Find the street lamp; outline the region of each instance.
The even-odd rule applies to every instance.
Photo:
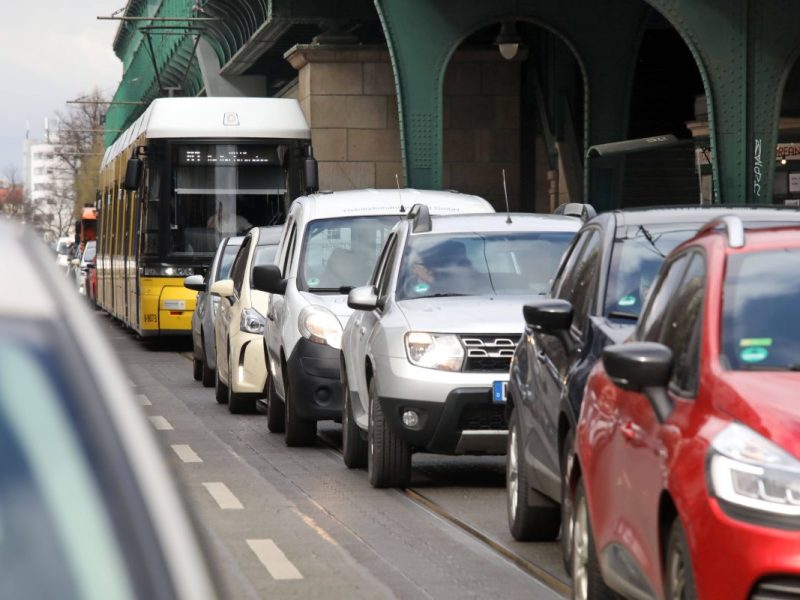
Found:
[[[498,36],[495,41],[502,56],[507,60],[512,60],[517,54],[521,40],[517,32],[515,23],[512,21],[506,21],[501,24],[501,29]]]

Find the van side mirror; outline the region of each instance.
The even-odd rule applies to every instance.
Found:
[[[260,265],[253,268],[253,288],[260,291],[280,295],[284,295],[287,287],[287,281],[282,276],[280,269],[277,265]]]
[[[353,288],[348,294],[347,303],[348,307],[357,310],[372,310],[376,308],[378,304],[378,296],[374,286],[370,285]]]
[[[142,159],[135,157],[131,157],[127,163],[126,172],[122,188],[128,191],[137,191],[140,186],[143,174],[143,169],[144,165]]]
[[[635,342],[610,346],[604,349],[602,359],[603,365],[610,380],[620,389],[645,394],[659,419],[662,423],[672,411],[672,403],[666,391],[672,375],[673,359],[671,350],[666,345],[650,342]]]

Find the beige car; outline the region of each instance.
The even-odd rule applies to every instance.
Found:
[[[228,404],[231,413],[254,412],[256,400],[266,396],[268,373],[265,358],[263,334],[270,295],[252,288],[252,271],[255,266],[273,264],[282,226],[254,228],[247,234],[230,270],[230,278],[215,282],[210,289],[211,294],[221,297],[215,323],[216,361],[216,398],[218,402]]]

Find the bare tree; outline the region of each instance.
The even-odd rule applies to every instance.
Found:
[[[71,182],[74,207],[73,212],[75,216],[79,215],[83,206],[94,202],[99,170],[103,148],[103,129],[107,105],[101,92],[97,89],[80,97],[77,104],[72,104],[66,112],[57,113],[59,123],[58,138],[55,145],[55,154],[60,160]]]
[[[13,165],[8,165],[3,173],[6,183],[5,187],[0,188],[0,213],[6,217],[20,219],[24,217],[26,207],[23,189],[18,172],[17,167]]]

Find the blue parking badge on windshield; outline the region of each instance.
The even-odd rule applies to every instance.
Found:
[[[310,286],[317,286],[320,282],[319,278],[313,277],[312,277],[307,280],[307,284]]]
[[[759,346],[751,346],[741,349],[740,356],[741,360],[747,363],[757,363],[765,360],[768,356],[769,352],[767,348]]]
[[[623,297],[618,301],[618,305],[623,307],[627,307],[632,306],[636,303],[636,297],[632,295],[628,295]]]
[[[427,292],[430,288],[429,284],[422,282],[424,283],[419,283],[415,285],[414,290],[415,293],[423,293]]]

